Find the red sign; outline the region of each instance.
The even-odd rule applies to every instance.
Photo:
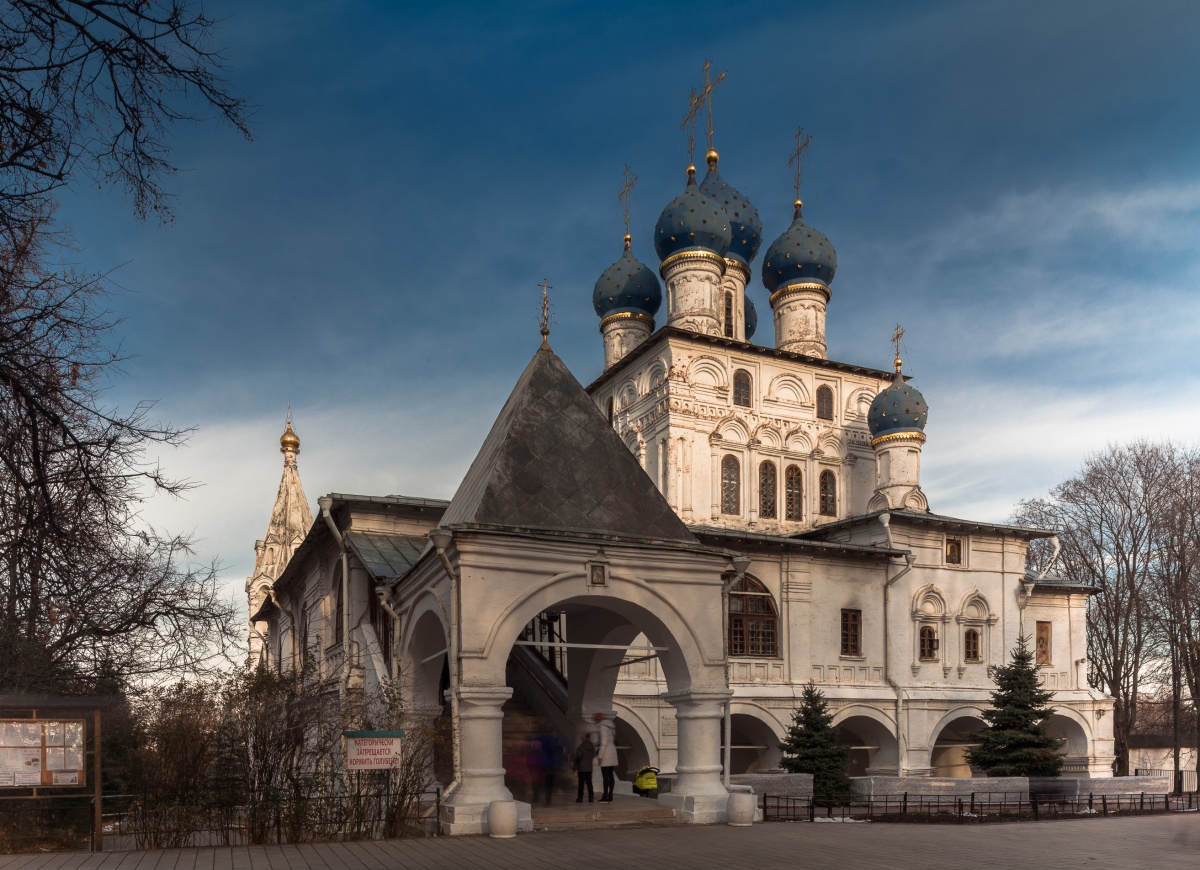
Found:
[[[402,745],[403,731],[355,731],[344,733],[347,770],[363,770],[386,769],[399,767],[402,761]]]

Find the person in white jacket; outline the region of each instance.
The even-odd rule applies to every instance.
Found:
[[[615,716],[604,712],[596,712],[595,717],[598,733],[598,746],[596,756],[596,763],[601,767],[603,790],[603,794],[599,801],[604,802],[612,802],[615,783],[615,769],[618,763],[615,735]]]

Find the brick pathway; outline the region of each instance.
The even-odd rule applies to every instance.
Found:
[[[740,829],[723,826],[698,826],[536,833],[505,841],[479,837],[421,839],[310,845],[190,849],[144,852],[64,853],[0,857],[0,870],[360,870],[514,868],[521,870],[601,870],[615,866],[649,870],[805,868],[916,870],[1010,870],[1033,865],[1061,870],[1080,868],[1113,868],[1117,870],[1152,870],[1200,867],[1200,814],[1178,814],[1167,816],[985,825],[771,823]]]

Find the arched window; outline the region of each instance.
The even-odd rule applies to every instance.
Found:
[[[613,423],[615,414],[615,397],[609,397],[607,404],[607,417],[610,425]]]
[[[939,645],[936,627],[929,625],[925,625],[920,627],[919,642],[919,658],[922,660],[937,660]]]
[[[308,605],[305,602],[301,607],[297,634],[298,648],[298,657],[299,665],[302,669],[308,664],[310,651],[308,647],[310,642],[309,631],[310,618]]]
[[[383,661],[390,669],[392,650],[392,625],[390,617],[384,609],[377,594],[372,589],[369,593],[368,612]]]
[[[733,381],[733,401],[735,405],[747,407],[751,407],[751,376],[744,370],[740,369],[734,372]]]
[[[981,660],[981,653],[980,634],[979,630],[973,628],[966,630],[964,637],[964,660],[970,662],[977,662]]]
[[[344,639],[344,609],[343,588],[339,569],[335,570],[333,583],[334,609],[334,632],[333,630],[334,643],[341,643]]]
[[[790,521],[799,521],[803,519],[803,490],[801,469],[796,465],[788,465],[785,474],[785,501],[786,519]]]
[[[819,419],[834,420],[833,407],[833,391],[827,386],[821,386],[817,391],[816,397],[817,411],[817,416]]]
[[[759,511],[760,517],[767,519],[775,519],[777,515],[777,470],[775,464],[770,461],[765,461],[760,464],[759,475],[759,492],[760,498]]]
[[[731,455],[726,455],[723,459],[721,465],[721,510],[723,514],[740,515],[740,466],[737,458]]]
[[[772,596],[759,581],[747,575],[731,587],[729,594],[729,615],[728,634],[730,655],[772,657],[777,656],[778,617]]]
[[[824,516],[837,516],[836,478],[833,472],[828,470],[821,472],[819,480],[819,513]]]
[[[734,316],[733,293],[726,291],[724,299],[724,336],[730,338],[734,337]]]

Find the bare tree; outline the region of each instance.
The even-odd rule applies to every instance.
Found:
[[[1184,700],[1190,700],[1194,711],[1196,699],[1200,697],[1200,451],[1167,443],[1160,446],[1167,467],[1154,515],[1155,558],[1153,596],[1157,632],[1163,648],[1164,670],[1169,684],[1171,703],[1171,727],[1175,771],[1179,770],[1185,718]]]
[[[221,56],[208,45],[215,25],[194,0],[7,0],[0,11],[0,224],[18,225],[41,213],[50,196],[80,172],[93,181],[118,185],[132,197],[137,215],[170,217],[169,198],[162,180],[176,170],[170,159],[168,131],[174,122],[214,113],[248,136],[246,103],[222,78]]]
[[[126,680],[195,671],[236,637],[230,603],[219,597],[213,570],[181,567],[190,557],[187,539],[160,535],[142,525],[136,512],[145,493],[180,493],[186,486],[168,478],[144,456],[148,446],[178,444],[186,433],[150,421],[145,403],[125,413],[105,404],[105,389],[122,357],[108,347],[114,323],[107,310],[103,280],[52,262],[52,252],[62,250],[63,238],[52,231],[49,216],[39,215],[9,231],[0,225],[0,607],[0,685],[10,690],[65,690],[79,679],[118,674]]]
[[[1129,774],[1129,736],[1137,724],[1139,690],[1148,663],[1151,658],[1156,625],[1152,593],[1156,568],[1155,515],[1170,468],[1159,445],[1140,441],[1129,446],[1115,446],[1087,458],[1079,474],[1053,488],[1048,498],[1020,502],[1014,518],[1017,523],[1058,530],[1062,551],[1055,570],[1071,581],[1096,586],[1100,591],[1090,598],[1087,610],[1089,677],[1092,684],[1104,689],[1115,699],[1114,734],[1119,776]]]

